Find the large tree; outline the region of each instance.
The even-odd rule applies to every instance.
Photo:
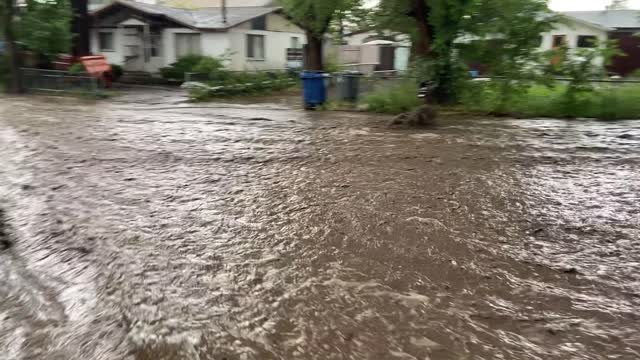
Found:
[[[431,9],[426,0],[381,0],[375,15],[375,22],[380,30],[391,30],[411,35],[412,41],[412,55],[419,57],[424,57],[430,55],[434,34],[434,30],[429,20]]]
[[[37,55],[42,63],[48,63],[56,54],[69,52],[72,36],[70,29],[70,24],[72,13],[68,0],[27,0],[25,6],[21,9],[20,16],[17,16],[15,0],[0,0],[0,13],[3,37],[6,44],[9,81],[7,88],[9,92],[16,93],[22,91],[20,68],[21,50],[27,50]]]
[[[15,18],[16,8],[14,0],[2,0],[0,7],[0,15],[2,19],[3,37],[6,44],[6,53],[9,71],[9,83],[7,89],[10,93],[18,93],[22,91],[21,79],[19,69],[20,65],[19,50],[16,42],[15,27]]]
[[[89,31],[91,26],[90,22],[90,18],[88,10],[88,0],[71,0],[71,7],[73,11],[73,18],[71,24],[71,32],[75,35],[73,41],[72,52],[74,56],[85,56],[90,54],[90,44]]]
[[[43,61],[47,62],[52,59],[58,54],[63,53],[68,53],[71,46],[73,35],[70,30],[70,25],[72,17],[72,12],[70,4],[68,0],[27,0],[25,9],[20,17],[19,24],[19,40],[28,49],[33,52],[38,54]]]
[[[414,61],[417,66],[418,77],[434,81],[436,86],[434,97],[438,102],[450,102],[456,100],[457,90],[466,76],[464,71],[467,64],[461,55],[465,40],[473,39],[473,43],[478,47],[485,65],[491,65],[495,75],[506,76],[519,76],[533,61],[534,56],[539,47],[538,39],[541,33],[549,29],[553,19],[544,0],[381,0],[377,20],[379,27],[407,33],[412,36]]]
[[[296,24],[306,31],[307,43],[305,58],[305,70],[323,70],[323,45],[324,39],[336,14],[342,11],[348,10],[360,2],[359,0],[279,0],[287,16]]]

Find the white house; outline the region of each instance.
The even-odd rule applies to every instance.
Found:
[[[592,47],[594,40],[603,41],[609,39],[614,39],[618,41],[618,47],[627,55],[614,58],[609,70],[613,73],[627,75],[636,69],[640,68],[640,38],[636,36],[640,28],[640,12],[636,10],[604,10],[600,11],[576,11],[559,13],[564,16],[566,21],[556,24],[554,29],[542,35],[541,50],[550,50],[556,47],[563,45],[570,49]]]
[[[546,33],[542,34],[541,50],[550,50],[561,46],[565,46],[570,49],[585,47],[592,47],[593,41],[603,41],[608,39],[608,32],[614,30],[602,24],[587,21],[578,16],[571,16],[570,13],[561,13],[564,17],[564,21],[555,24],[553,29]]]
[[[192,9],[183,9],[121,0],[117,0],[92,14],[93,24],[91,34],[92,53],[104,55],[110,63],[122,65],[126,71],[158,72],[159,68],[169,65],[184,55],[195,54],[229,58],[228,68],[232,70],[260,70],[283,69],[287,66],[287,50],[292,48],[301,49],[306,42],[304,31],[284,17],[279,7],[259,6],[227,7],[225,12],[219,7]]]

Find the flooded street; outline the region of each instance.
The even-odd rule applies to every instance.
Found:
[[[192,360],[309,359],[640,359],[640,121],[611,122],[547,120],[445,119],[436,130],[389,130],[385,118],[377,115],[303,111],[290,99],[248,104],[189,104],[177,92],[157,91],[128,93],[101,102],[49,97],[0,98],[0,221],[13,245],[0,253],[0,359]]]

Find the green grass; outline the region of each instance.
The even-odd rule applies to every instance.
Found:
[[[360,102],[366,106],[367,111],[381,113],[395,114],[410,111],[424,102],[417,97],[417,84],[413,81],[407,81],[390,87],[381,87],[366,95]]]
[[[487,82],[471,82],[464,90],[460,99],[460,104],[453,109],[462,110],[468,113],[484,115],[504,115],[518,117],[582,118],[593,118],[605,120],[632,119],[640,119],[640,84],[618,83],[607,83],[595,87],[593,91],[582,93],[571,99],[566,96],[567,86],[563,84],[557,84],[552,87],[537,85],[531,87],[520,94],[516,94],[507,101],[502,101],[501,94],[496,88],[495,84]],[[417,85],[410,80],[390,87],[381,87],[365,96],[360,102],[369,112],[396,114],[409,111],[422,104],[421,100],[417,98]]]
[[[465,91],[461,106],[467,112],[483,114],[500,114],[521,117],[583,118],[593,118],[606,120],[629,119],[640,119],[640,85],[632,84],[613,84],[597,87],[592,91],[579,94],[574,100],[569,100],[566,96],[567,85],[557,85],[551,88],[538,85],[531,87],[524,93],[508,103],[501,109],[498,105],[500,101],[498,91],[486,84],[475,85]]]

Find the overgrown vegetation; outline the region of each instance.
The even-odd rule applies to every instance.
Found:
[[[185,73],[190,73],[201,72],[206,73],[223,68],[221,61],[215,58],[199,55],[188,55],[179,59],[175,62],[166,67],[161,68],[160,71],[162,77],[168,80],[185,80]]]
[[[461,101],[461,108],[468,112],[479,114],[498,114],[519,117],[586,118],[595,118],[605,120],[628,119],[635,119],[640,118],[640,84],[614,84],[596,87],[591,91],[574,94],[572,101],[567,101],[566,95],[570,90],[570,86],[565,83],[552,86],[535,85],[529,88],[517,98],[513,98],[505,107],[509,110],[505,112],[499,112],[495,110],[505,108],[501,99],[501,93],[496,87],[486,82],[478,82],[464,90]]]
[[[584,91],[574,94],[571,101],[567,101],[567,93],[572,91],[568,81],[547,83],[547,85],[535,85],[528,87],[516,97],[511,97],[508,103],[503,101],[501,84],[489,81],[470,81],[461,92],[458,104],[446,108],[477,115],[525,117],[530,118],[544,117],[559,118],[592,118],[605,120],[634,119],[640,118],[640,84],[620,83],[611,82],[593,86],[590,91]],[[390,87],[381,87],[361,99],[359,107],[371,112],[397,114],[409,111],[423,103],[416,96],[417,85],[412,81],[407,80],[403,83]],[[354,108],[352,107],[340,107],[340,109]]]
[[[8,68],[3,73],[9,80],[8,91],[16,93],[23,91],[21,82],[19,69],[23,50],[28,50],[36,55],[39,66],[48,67],[56,54],[69,52],[73,36],[71,32],[71,21],[73,16],[69,0],[26,0],[18,15],[16,7],[16,2],[12,0],[2,0],[0,4],[0,23],[2,27],[2,36],[6,43],[5,50],[9,59],[7,60]]]
[[[163,79],[184,80],[187,73],[194,73],[197,83],[190,84],[190,95],[193,100],[202,101],[215,97],[245,95],[256,95],[288,88],[295,84],[296,75],[285,72],[236,72],[225,69],[225,59],[199,55],[190,55],[181,58],[176,62],[167,67],[160,69]]]
[[[200,83],[200,85],[192,85],[190,92],[191,98],[196,101],[204,101],[209,99],[218,97],[241,96],[245,96],[249,95],[253,96],[270,94],[275,91],[279,91],[293,87],[298,83],[297,76],[284,72],[235,72],[220,70],[211,73],[209,80]]]
[[[407,80],[399,84],[389,87],[380,87],[364,97],[362,101],[367,111],[382,113],[386,113],[395,114],[409,111],[423,103],[423,100],[417,98],[417,86],[415,81]]]

